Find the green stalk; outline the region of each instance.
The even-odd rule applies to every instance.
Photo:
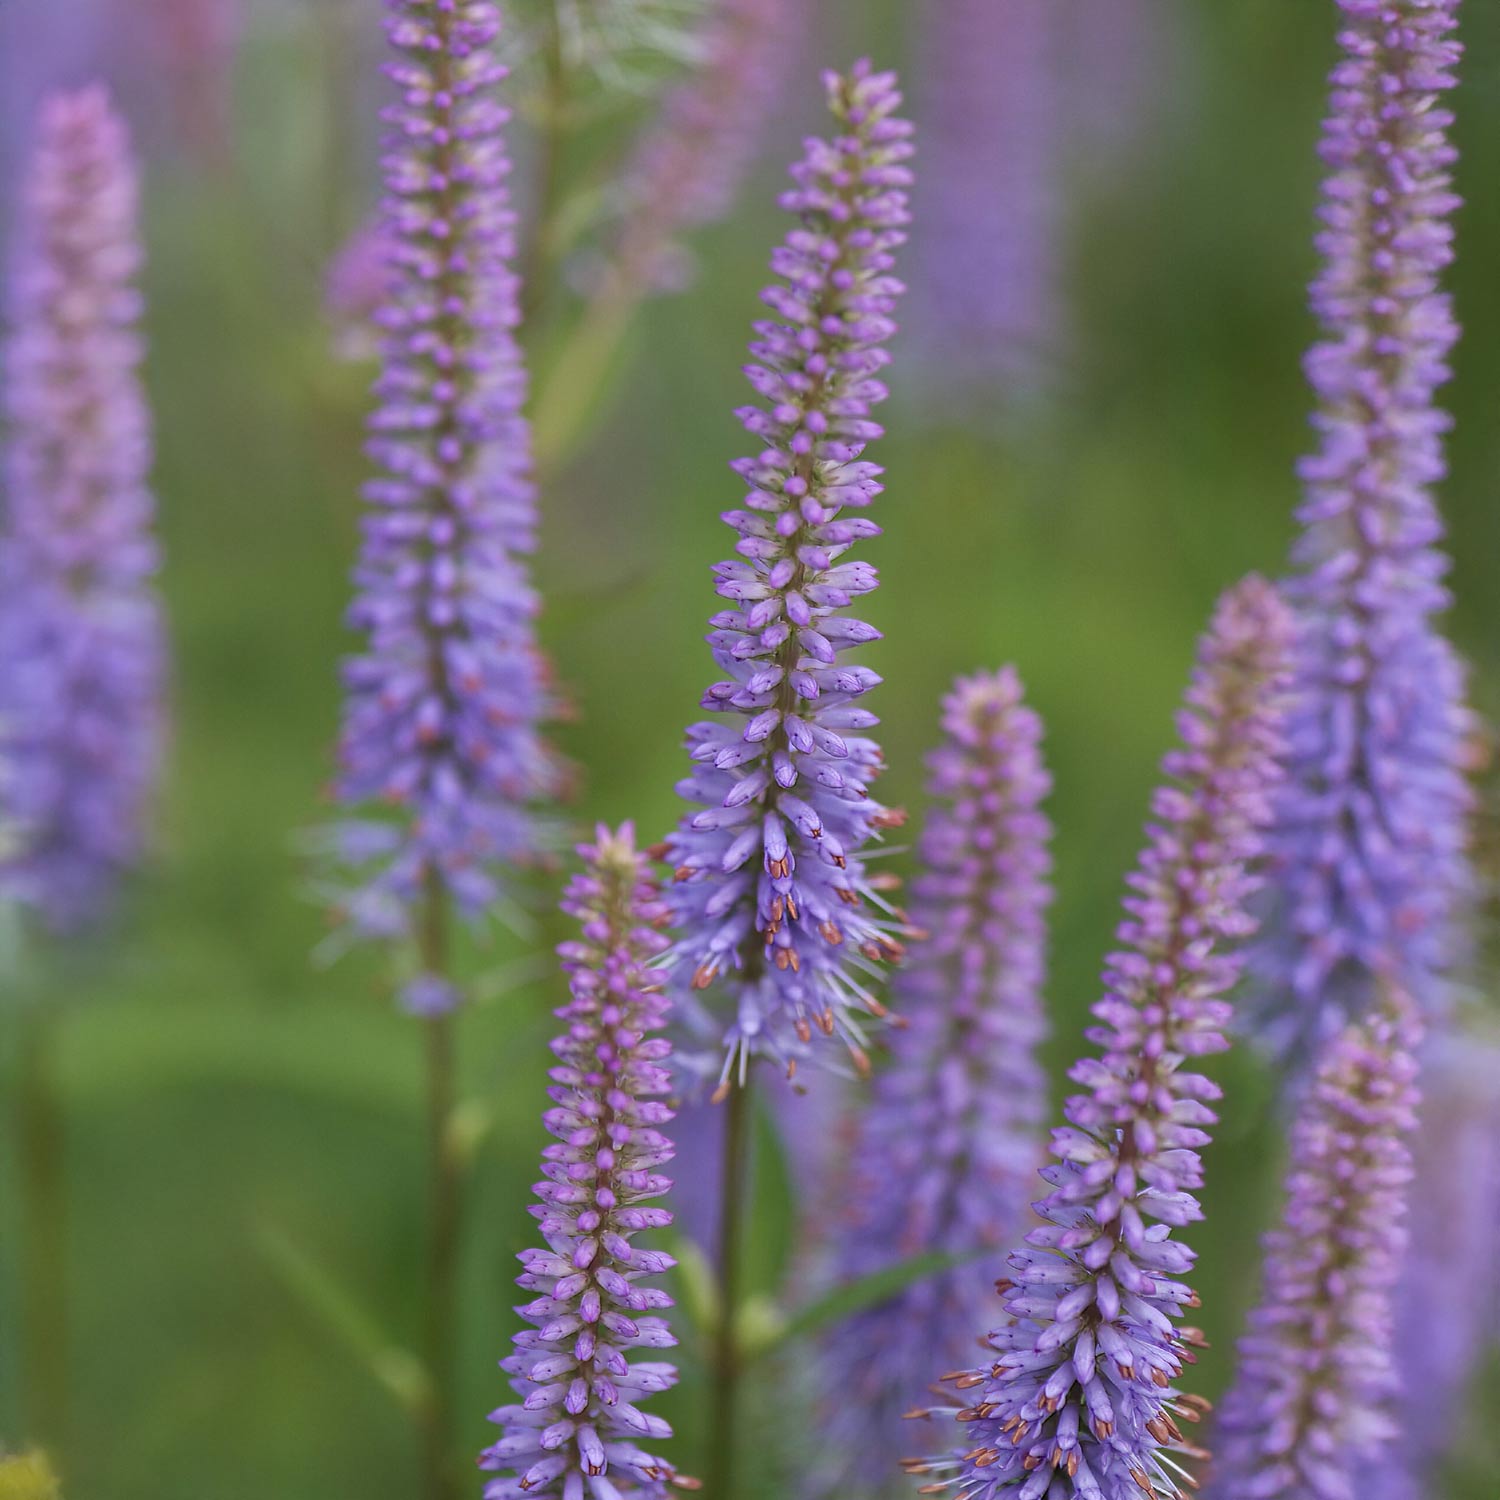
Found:
[[[64,1448],[68,1421],[65,1138],[63,1117],[56,1084],[57,1016],[47,1005],[30,1005],[21,1019],[20,1074],[17,1102],[17,1131],[22,1211],[21,1271],[23,1280],[22,1337],[23,1391],[30,1437],[58,1452]]]
[[[423,1352],[431,1390],[423,1415],[424,1459],[424,1494],[427,1500],[458,1500],[459,1490],[453,1465],[454,1443],[458,1272],[462,1207],[462,1167],[450,1139],[455,1100],[454,1016],[447,1012],[424,1020],[426,1051],[426,1111],[428,1215]],[[441,979],[450,976],[450,956],[448,896],[438,877],[429,874],[419,940],[424,971]]]
[[[743,1085],[731,1088],[727,1103],[721,1179],[718,1315],[711,1348],[709,1440],[706,1469],[705,1500],[732,1500],[734,1492],[740,1377],[744,1367],[737,1341],[738,1312],[742,1299],[744,1219],[748,1196],[751,1122],[751,1082],[749,1076]]]

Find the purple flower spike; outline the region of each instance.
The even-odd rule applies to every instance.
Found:
[[[929,934],[897,976],[892,993],[909,1026],[891,1032],[892,1063],[879,1075],[855,1145],[850,1210],[834,1245],[839,1276],[856,1279],[923,1252],[1002,1252],[923,1280],[842,1324],[828,1342],[827,1367],[839,1371],[834,1449],[853,1458],[852,1471],[830,1476],[830,1494],[887,1489],[910,1439],[900,1415],[922,1400],[934,1367],[962,1366],[992,1309],[992,1283],[1004,1270],[1003,1251],[1023,1233],[1040,1158],[1049,1087],[1035,1052],[1047,1029],[1042,1005],[1051,827],[1039,804],[1051,788],[1040,754],[1042,722],[1023,702],[1020,679],[1007,669],[959,680],[943,705],[944,744],[930,758],[929,791],[936,801],[920,844],[921,871],[912,888],[912,923]]]
[[[669,1225],[671,1213],[650,1205],[672,1186],[658,1169],[672,1160],[672,1144],[662,1131],[673,1115],[660,1098],[669,1093],[667,1008],[652,961],[666,948],[667,912],[628,824],[615,833],[600,827],[594,845],[580,848],[588,869],[573,880],[561,904],[582,926],[582,937],[559,947],[573,998],[557,1013],[567,1026],[552,1048],[557,1057],[544,1123],[558,1143],[545,1148],[536,1215],[547,1249],[523,1251],[519,1285],[536,1298],[518,1311],[535,1327],[515,1336],[515,1352],[501,1363],[521,1401],[490,1414],[505,1435],[479,1457],[480,1468],[503,1475],[484,1486],[485,1500],[605,1500],[664,1496],[672,1465],[637,1446],[640,1439],[667,1439],[672,1429],[635,1403],[676,1383],[674,1365],[630,1360],[630,1350],[670,1348],[675,1342],[664,1319],[653,1314],[672,1305],[665,1291],[642,1283],[674,1265],[670,1255],[633,1244],[637,1232]]]
[[[1068,125],[1066,8],[1050,0],[940,0],[923,27],[924,71],[921,122],[925,167],[917,214],[923,226],[913,287],[912,324],[929,389],[942,416],[982,414],[987,428],[993,424],[996,397],[1023,407],[1055,384],[1058,364],[1068,340],[1061,282],[1065,162]]]
[[[1008,1322],[987,1337],[996,1359],[983,1369],[950,1377],[968,1404],[954,1413],[965,1432],[957,1454],[906,1463],[910,1473],[942,1476],[924,1490],[962,1500],[1123,1500],[1179,1495],[1180,1458],[1203,1456],[1183,1438],[1178,1421],[1197,1421],[1203,1404],[1175,1386],[1201,1335],[1177,1321],[1199,1298],[1184,1282],[1195,1256],[1173,1233],[1200,1218],[1201,1159],[1219,1088],[1191,1068],[1196,1058],[1224,1049],[1229,1008],[1223,998],[1242,970],[1234,946],[1254,929],[1244,905],[1257,884],[1246,868],[1260,849],[1281,747],[1279,728],[1292,630],[1290,615],[1269,584],[1252,577],[1224,596],[1204,643],[1179,723],[1183,745],[1163,763],[1170,783],[1156,792],[1147,845],[1130,883],[1117,951],[1109,957],[1089,1038],[1103,1053],[1078,1062],[1069,1076],[1085,1090],[1066,1102],[1067,1125],[1053,1132],[1054,1164],[1041,1172],[1052,1191],[1035,1206],[1045,1221],[1010,1258],[1010,1278],[999,1283]]]
[[[671,250],[678,234],[721,219],[729,209],[781,90],[800,0],[712,0],[698,68],[666,98],[659,119],[645,137],[625,178],[625,214],[615,253],[622,274],[631,282],[671,281]]]
[[[1214,1500],[1359,1500],[1369,1493],[1358,1479],[1394,1435],[1387,1407],[1398,1386],[1392,1356],[1392,1294],[1406,1241],[1403,1223],[1411,1167],[1410,1136],[1415,1126],[1417,1025],[1403,999],[1369,1013],[1329,1046],[1294,1126],[1283,1223],[1267,1236],[1263,1295],[1239,1344],[1239,1373],[1219,1415],[1221,1450],[1209,1491]]]
[[[1323,444],[1301,467],[1307,493],[1289,598],[1298,612],[1297,703],[1291,724],[1289,773],[1272,842],[1276,915],[1269,924],[1253,1011],[1256,1030],[1275,1051],[1303,1067],[1375,997],[1377,974],[1387,973],[1428,1011],[1443,1000],[1441,978],[1456,951],[1454,919],[1472,883],[1465,853],[1469,791],[1464,778],[1464,672],[1431,618],[1447,604],[1441,522],[1431,492],[1446,471],[1441,437],[1450,420],[1434,403],[1457,331],[1439,276],[1452,259],[1451,114],[1437,99],[1454,85],[1459,46],[1451,40],[1458,0],[1338,0],[1345,22],[1322,153],[1331,170],[1321,208],[1323,267],[1311,295],[1324,334],[1307,359]]]
[[[827,76],[829,103],[841,132],[830,141],[812,139],[781,204],[801,220],[772,258],[780,282],[763,293],[773,319],[758,323],[747,376],[764,403],[738,412],[763,449],[733,466],[749,488],[743,506],[723,517],[738,533],[738,559],[717,565],[717,590],[730,606],[713,617],[709,643],[726,679],[708,689],[701,706],[729,718],[692,725],[687,739],[696,767],[678,791],[704,810],[686,816],[667,846],[677,877],[670,898],[679,939],[673,971],[695,990],[726,994],[733,1008],[725,1030],[724,1080],[759,1052],[791,1064],[816,1029],[859,1047],[858,1011],[878,1011],[864,978],[899,950],[868,875],[861,851],[892,818],[867,792],[881,765],[878,746],[862,733],[878,721],[859,701],[880,679],[871,669],[841,661],[841,653],[878,638],[878,630],[843,613],[852,600],[877,586],[873,567],[847,557],[854,543],[879,533],[859,512],[880,492],[879,469],[861,456],[881,430],[869,413],[888,394],[880,379],[901,284],[891,275],[894,249],[904,240],[911,127],[893,113],[900,102],[893,76],[859,62],[847,76]]]
[[[1395,1357],[1400,1379],[1396,1447],[1363,1469],[1356,1489],[1362,1500],[1417,1500],[1426,1493],[1425,1477],[1437,1471],[1462,1430],[1467,1388],[1488,1350],[1500,1337],[1500,1262],[1494,1251],[1500,1231],[1500,1035],[1475,1028],[1433,1036],[1421,1056],[1423,1107],[1414,1149],[1415,1177],[1411,1192],[1410,1239],[1396,1295]]]
[[[356,932],[387,938],[411,934],[415,903],[437,890],[474,918],[496,903],[502,867],[526,859],[536,844],[529,804],[557,789],[558,771],[537,731],[550,706],[546,676],[534,639],[535,598],[523,559],[534,546],[535,518],[528,431],[522,412],[526,379],[514,335],[519,312],[502,130],[508,116],[495,94],[505,71],[493,58],[499,11],[485,0],[387,0],[397,102],[388,108],[382,227],[390,251],[391,290],[377,319],[384,333],[369,448],[382,473],[366,487],[367,514],[350,623],[367,637],[366,651],[348,661],[338,794],[347,805],[388,804],[402,810],[396,818],[349,823],[340,830],[340,852],[358,884],[343,899]],[[432,975],[417,979],[431,1011]]]
[[[52,96],[40,109],[38,142],[24,194],[21,237],[13,279],[5,399],[10,438],[6,467],[7,505],[0,557],[0,745],[7,818],[18,829],[18,850],[3,866],[4,884],[54,932],[66,933],[104,916],[121,874],[140,860],[163,740],[164,629],[151,581],[157,565],[148,477],[151,459],[149,417],[141,381],[137,175],[125,128],[102,86]]]

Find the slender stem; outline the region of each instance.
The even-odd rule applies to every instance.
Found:
[[[733,1500],[739,1377],[743,1368],[737,1345],[737,1323],[742,1294],[741,1288],[744,1214],[748,1192],[751,1110],[750,1077],[729,1092],[724,1134],[719,1233],[719,1277],[718,1320],[711,1353],[710,1419],[705,1500]]]
[[[562,177],[563,140],[569,127],[569,79],[562,38],[561,23],[554,2],[545,57],[546,78],[530,236],[522,259],[521,292],[523,325],[529,327],[548,290],[546,272],[554,255]]]
[[[17,1125],[21,1176],[23,1309],[22,1318],[23,1386],[30,1436],[58,1451],[65,1445],[68,1409],[67,1388],[66,1209],[63,1118],[56,1087],[57,1018],[47,1006],[31,1006],[22,1018],[20,1077],[17,1104]]]
[[[450,1012],[425,1019],[428,1228],[423,1349],[430,1382],[430,1398],[424,1416],[424,1494],[427,1500],[457,1500],[458,1490],[453,1463],[454,1441],[457,1305],[462,1176],[460,1163],[450,1145],[450,1127],[455,1103],[454,1018]],[[444,978],[450,969],[448,897],[438,878],[428,877],[419,943],[425,971]]]

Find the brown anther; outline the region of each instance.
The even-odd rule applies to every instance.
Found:
[[[872,819],[872,825],[878,829],[897,828],[903,826],[907,820],[907,814],[904,808],[882,808]]]
[[[790,873],[790,867],[788,859],[784,857],[779,859],[771,861],[768,866],[768,872],[774,879],[786,879]]]
[[[1183,1325],[1179,1330],[1179,1337],[1185,1343],[1197,1349],[1205,1349],[1210,1347],[1203,1329],[1189,1325]]]
[[[1133,1381],[1135,1377],[1135,1372],[1133,1364],[1123,1364],[1117,1363],[1117,1369],[1122,1379],[1129,1381]]]
[[[717,963],[713,961],[707,961],[699,966],[695,971],[692,978],[691,985],[694,990],[704,990],[711,984],[717,973]]]
[[[849,1050],[850,1058],[857,1074],[862,1078],[870,1078],[872,1071],[871,1062],[869,1056],[862,1048],[851,1046]]]
[[[1034,1453],[1030,1453],[1022,1461],[1023,1470],[1031,1471],[1041,1466],[1042,1461],[1041,1457]]]
[[[806,1016],[798,1016],[794,1024],[794,1030],[798,1038],[804,1045],[810,1043],[812,1032],[811,1026]]]
[[[902,1420],[912,1420],[930,1417],[931,1413],[929,1408],[914,1407],[902,1414]],[[907,1468],[907,1472],[921,1472],[922,1470],[910,1469],[909,1465],[920,1462],[925,1464],[924,1460],[905,1459],[901,1461],[903,1468]]]
[[[1002,1277],[994,1282],[994,1289],[997,1295],[1004,1296],[1014,1289],[1016,1285],[1012,1279],[1006,1277]]]
[[[661,841],[648,846],[644,851],[647,857],[655,861],[664,861],[669,853],[669,844],[665,841]]]
[[[824,1010],[815,1018],[817,1026],[824,1036],[832,1037],[835,1027],[835,1019],[831,1010]]]
[[[792,950],[786,948],[778,947],[774,950],[774,966],[781,971],[785,971],[790,963],[790,957]]]
[[[819,925],[818,931],[827,943],[833,946],[837,946],[843,943],[843,935],[840,929],[831,921],[826,920]]]
[[[1079,1465],[1080,1457],[1078,1449],[1075,1449],[1070,1452],[1066,1467],[1070,1479],[1076,1476]]]
[[[880,945],[874,941],[868,941],[860,945],[860,950],[863,955],[873,961],[881,961],[885,955]]]
[[[787,1063],[786,1078],[789,1083],[793,1082],[796,1077],[798,1064],[796,1058],[790,1058]]]
[[[1159,1414],[1146,1424],[1147,1431],[1160,1443],[1164,1445],[1171,1441],[1170,1430]]]
[[[1167,1388],[1171,1383],[1170,1378],[1166,1372],[1159,1368],[1154,1368],[1151,1373],[1151,1377],[1154,1383],[1160,1388]]]
[[[903,885],[902,878],[894,872],[878,872],[867,877],[867,883],[872,890],[884,892],[898,890]]]
[[[959,1390],[967,1390],[984,1384],[986,1380],[985,1376],[976,1372],[964,1372],[943,1377],[950,1382]]]
[[[1197,1309],[1202,1305],[1200,1296],[1195,1292],[1191,1292],[1182,1305],[1190,1309]]]
[[[1143,1492],[1154,1499],[1155,1491],[1149,1476],[1144,1469],[1134,1468],[1130,1470],[1131,1477]]]
[[[722,1104],[728,1097],[732,1086],[729,1080],[725,1079],[719,1083],[710,1096],[710,1102],[715,1105]]]
[[[1091,1423],[1091,1429],[1100,1441],[1106,1441],[1113,1435],[1114,1425],[1110,1420],[1095,1417]]]
[[[1050,1456],[1050,1461],[1051,1465],[1054,1469],[1062,1467],[1065,1461],[1065,1455],[1060,1446],[1054,1446]]]
[[[786,908],[785,898],[780,895],[773,897],[770,908],[770,919],[773,924],[778,924],[782,921]]]
[[[789,893],[785,899],[788,913],[792,920],[798,920],[800,914],[794,897]]]
[[[690,867],[684,865],[676,868],[673,876],[675,883],[681,883],[686,881],[691,878],[693,872]]]
[[[668,1482],[675,1488],[691,1492],[698,1492],[703,1488],[702,1481],[694,1477],[673,1473],[668,1478]]]
[[[800,973],[800,958],[795,948],[785,950],[788,956],[788,963],[793,973]]]
[[[847,867],[847,862],[845,856],[838,854],[831,857],[836,868],[843,869]]]
[[[993,1449],[986,1449],[977,1457],[973,1461],[975,1467],[981,1468],[990,1466],[999,1461],[1000,1453]]]
[[[869,997],[864,1004],[869,1013],[879,1019],[887,1019],[890,1013],[888,1007],[874,997]]]

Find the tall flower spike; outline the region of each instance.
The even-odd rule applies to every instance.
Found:
[[[389,0],[390,75],[399,97],[388,109],[382,232],[391,246],[391,289],[379,317],[383,337],[369,447],[381,473],[369,483],[351,624],[366,635],[366,649],[348,662],[338,793],[347,805],[393,804],[398,816],[352,822],[341,828],[338,845],[357,885],[345,898],[355,932],[388,938],[411,934],[414,906],[434,889],[453,899],[464,914],[477,917],[496,903],[500,870],[533,852],[535,832],[528,805],[557,788],[557,770],[537,732],[550,698],[533,633],[537,602],[522,558],[534,546],[535,518],[528,431],[522,412],[526,379],[514,335],[519,312],[502,130],[508,115],[495,94],[505,70],[492,59],[499,11],[484,0]],[[406,989],[406,1002],[416,1010],[445,1010],[455,997],[435,976],[421,975]]]
[[[1289,597],[1298,612],[1297,705],[1291,722],[1289,771],[1272,842],[1276,902],[1252,1007],[1254,1027],[1278,1053],[1304,1066],[1374,999],[1377,974],[1388,973],[1426,1009],[1441,1001],[1441,973],[1453,963],[1456,910],[1471,885],[1465,850],[1469,794],[1464,775],[1464,673],[1431,618],[1447,604],[1442,531],[1431,488],[1446,472],[1441,438],[1449,419],[1434,403],[1457,331],[1439,276],[1452,258],[1450,113],[1437,98],[1454,85],[1459,46],[1450,39],[1459,0],[1337,0],[1345,21],[1322,152],[1331,169],[1321,208],[1323,268],[1311,291],[1324,334],[1307,361],[1322,449],[1301,466],[1307,492]]]
[[[678,791],[704,810],[687,815],[667,846],[677,879],[669,897],[679,938],[673,969],[697,990],[724,993],[733,1006],[725,1031],[724,1079],[759,1051],[790,1062],[818,1029],[858,1047],[858,1011],[879,1009],[863,978],[898,949],[867,871],[861,851],[892,816],[869,797],[868,784],[880,768],[879,746],[861,733],[878,721],[858,700],[880,680],[869,668],[840,661],[841,652],[878,638],[876,629],[842,613],[853,599],[877,586],[870,564],[845,560],[854,542],[879,534],[872,521],[842,513],[863,508],[879,493],[878,468],[860,456],[881,430],[869,413],[888,394],[880,379],[900,284],[891,274],[894,250],[904,240],[911,126],[894,115],[900,100],[894,77],[860,62],[846,75],[827,75],[828,99],[841,132],[830,141],[811,139],[781,204],[800,219],[771,262],[781,281],[763,293],[774,317],[757,325],[747,377],[765,404],[740,410],[742,425],[765,446],[733,467],[750,488],[742,508],[723,516],[739,535],[737,560],[717,565],[718,592],[731,606],[713,617],[709,643],[726,679],[708,689],[701,706],[730,718],[691,726],[687,740],[696,767]]]
[[[1431,1037],[1421,1056],[1423,1107],[1414,1146],[1415,1172],[1410,1205],[1410,1238],[1395,1295],[1395,1362],[1400,1381],[1395,1446],[1359,1472],[1356,1490],[1363,1500],[1418,1500],[1463,1431],[1467,1390],[1488,1349],[1500,1340],[1500,1264],[1494,1252],[1500,1229],[1500,1035],[1474,1026]]]
[[[4,883],[54,931],[67,933],[104,915],[121,874],[140,860],[161,751],[164,648],[162,620],[151,582],[157,563],[148,475],[151,458],[149,417],[139,371],[141,360],[137,178],[126,131],[102,86],[52,96],[42,107],[13,279],[5,399],[10,438],[6,467],[7,508],[0,548],[0,742],[7,816],[17,829],[19,847],[3,866]]]
[[[1349,1027],[1328,1049],[1294,1127],[1283,1220],[1266,1238],[1262,1298],[1239,1345],[1239,1372],[1219,1416],[1220,1452],[1209,1491],[1214,1500],[1356,1500],[1368,1493],[1359,1479],[1394,1435],[1388,1406],[1398,1387],[1392,1356],[1392,1296],[1406,1239],[1403,1223],[1411,1164],[1409,1139],[1415,1124],[1416,1024],[1404,999],[1380,1007]]]
[[[558,1143],[545,1148],[536,1215],[548,1248],[523,1252],[519,1285],[536,1298],[518,1311],[535,1327],[517,1334],[514,1353],[501,1362],[522,1402],[491,1413],[505,1435],[479,1457],[480,1468],[502,1474],[484,1486],[485,1500],[658,1498],[675,1475],[670,1464],[638,1447],[638,1440],[670,1437],[667,1423],[638,1409],[637,1400],[674,1385],[677,1371],[670,1363],[630,1361],[632,1349],[663,1349],[675,1343],[664,1318],[648,1315],[672,1305],[666,1293],[642,1282],[672,1267],[671,1256],[633,1244],[637,1232],[669,1225],[671,1213],[650,1204],[672,1185],[659,1171],[674,1155],[663,1128],[673,1116],[660,1097],[669,1092],[667,1006],[651,962],[668,945],[661,932],[668,915],[627,824],[615,833],[600,827],[594,844],[579,849],[588,866],[569,886],[562,908],[582,923],[582,937],[559,947],[572,998],[557,1014],[567,1027],[556,1041],[545,1124]]]
[[[911,321],[925,382],[940,414],[982,415],[987,426],[993,422],[997,394],[1012,408],[1034,402],[1054,381],[1067,334],[1061,281],[1065,159],[1068,127],[1066,10],[1051,0],[936,0],[923,27],[924,82],[922,122],[925,166],[917,202],[918,216],[927,229],[917,245]]]
[[[1177,1422],[1198,1419],[1199,1403],[1175,1386],[1201,1335],[1176,1321],[1199,1300],[1184,1282],[1195,1257],[1172,1233],[1202,1216],[1195,1196],[1218,1087],[1190,1068],[1195,1058],[1224,1049],[1229,1007],[1223,998],[1242,970],[1234,945],[1254,929],[1244,906],[1256,883],[1246,869],[1260,848],[1281,746],[1279,727],[1292,628],[1288,611],[1265,581],[1251,577],[1224,596],[1206,637],[1178,725],[1184,746],[1168,756],[1131,892],[1088,1037],[1103,1053],[1078,1062],[1069,1076],[1085,1090],[1066,1102],[1067,1125],[1053,1132],[1054,1164],[1041,1172],[1052,1191],[1035,1206],[1045,1221],[1010,1258],[1010,1278],[1000,1283],[1008,1323],[987,1337],[996,1359],[988,1367],[951,1378],[968,1404],[954,1413],[965,1429],[960,1451],[946,1458],[908,1461],[910,1473],[944,1475],[923,1492],[977,1500],[1012,1494],[1019,1500],[1126,1500],[1179,1495],[1180,1458],[1203,1456],[1183,1439]]]
[[[1018,674],[1010,668],[958,680],[943,706],[944,741],[930,758],[929,792],[936,801],[920,842],[920,873],[913,884],[912,923],[927,933],[897,977],[892,991],[909,1027],[891,1032],[893,1061],[878,1077],[852,1153],[853,1192],[834,1247],[839,1276],[856,1279],[918,1254],[946,1251],[967,1258],[946,1272],[924,1279],[839,1325],[827,1343],[825,1363],[839,1374],[829,1447],[852,1462],[852,1471],[830,1476],[830,1493],[887,1493],[910,1438],[900,1415],[922,1399],[935,1364],[951,1369],[965,1362],[992,1307],[992,1283],[1004,1270],[1003,1252],[1024,1232],[1041,1149],[1049,1086],[1035,1052],[1047,1029],[1042,1003],[1051,825],[1039,805],[1051,787],[1040,754],[1042,722],[1024,703]],[[971,1255],[981,1249],[993,1254],[976,1264]]]
[[[668,279],[670,255],[677,235],[722,218],[731,205],[786,76],[785,62],[799,0],[711,0],[698,68],[666,97],[660,116],[644,138],[625,177],[625,214],[614,251],[618,272],[632,286]]]

